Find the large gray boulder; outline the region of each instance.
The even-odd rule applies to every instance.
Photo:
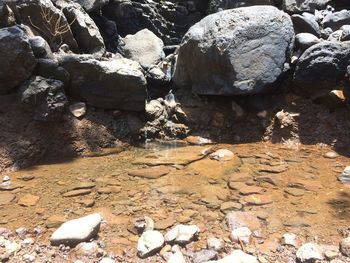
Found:
[[[64,110],[68,102],[67,98],[64,91],[64,83],[58,80],[48,79],[38,76],[33,76],[31,79],[23,83],[18,91],[20,103],[23,108],[32,113],[34,120],[43,121],[57,121],[61,120]]]
[[[213,13],[225,10],[234,8],[250,6],[257,5],[273,5],[273,1],[271,0],[212,0],[209,2],[209,6],[208,13]]]
[[[289,59],[294,40],[294,31],[290,16],[272,6],[252,6],[222,11],[208,16],[193,26],[185,36],[180,47],[173,78],[174,83],[181,87],[192,87],[192,91],[198,94],[209,95],[243,95],[260,93],[268,90],[271,85],[279,78],[285,68],[285,64]]]
[[[334,42],[325,41],[314,45],[307,49],[298,60],[294,75],[294,83],[301,89],[309,94],[316,93],[316,94],[323,90],[332,90],[337,84],[339,80],[342,80],[346,72],[346,68],[349,63],[350,55],[350,41],[340,42]]]
[[[3,94],[13,89],[25,80],[30,77],[36,65],[36,60],[30,44],[29,39],[23,27],[17,26],[10,27],[1,29],[0,30],[0,94]]]
[[[53,3],[49,0],[17,0],[16,5],[16,12],[20,17],[23,23],[31,27],[32,31],[41,36],[48,42],[50,46],[53,51],[57,51],[60,45],[65,44],[69,46],[72,51],[76,52],[78,51],[78,47],[71,30],[69,24],[62,11],[53,5]]]
[[[84,53],[94,54],[98,56],[104,55],[105,51],[105,47],[103,39],[95,23],[86,12],[82,9],[80,5],[71,3],[67,5],[63,8],[63,12],[70,24],[70,27],[75,38],[81,51]]]
[[[109,0],[74,0],[72,1],[78,3],[88,12],[97,11],[102,7],[109,3]]]
[[[120,48],[122,53],[125,57],[135,61],[139,62],[141,66],[147,69],[155,65],[165,58],[165,53],[164,55],[163,49],[164,45],[162,40],[155,35],[154,33],[147,29],[144,29],[133,35],[128,35],[122,40],[123,44]]]
[[[138,63],[124,58],[118,58],[102,61],[97,60],[87,55],[64,55],[59,58],[59,63],[70,73],[70,93],[75,96],[93,106],[109,109],[114,109],[138,111],[144,111],[146,95],[146,80],[143,74],[142,69]]]
[[[311,12],[313,12],[317,10],[325,8],[328,3],[332,1],[330,0],[283,0],[283,10],[289,13]]]
[[[296,34],[301,33],[310,33],[314,35],[320,37],[321,33],[320,27],[317,21],[315,16],[309,13],[305,12],[301,15],[297,14],[295,14],[291,16],[295,31]]]
[[[326,15],[322,21],[322,23],[324,27],[325,28],[329,27],[330,28],[333,30],[337,30],[344,25],[346,25],[350,24],[350,11],[348,10],[340,10],[342,11],[334,12],[335,13],[330,12]]]

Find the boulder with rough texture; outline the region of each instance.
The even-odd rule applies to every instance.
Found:
[[[102,218],[99,214],[90,214],[90,215],[80,218],[69,221],[63,224],[54,232],[50,238],[51,245],[58,245],[62,244],[70,246],[75,246],[79,243],[83,242],[88,241],[95,236],[96,236],[99,230]]]
[[[137,253],[139,257],[143,258],[147,257],[151,255],[157,251],[160,250],[164,243],[164,238],[162,234],[158,231],[154,230],[148,230],[143,233],[139,239],[137,247]]]
[[[296,47],[298,48],[302,51],[304,51],[310,47],[322,41],[319,38],[312,34],[308,33],[300,33],[295,36]]]
[[[45,78],[53,79],[62,81],[65,85],[65,88],[68,84],[69,80],[69,74],[64,68],[59,66],[58,62],[56,60],[48,59],[39,59],[38,58],[36,67],[34,71],[34,75],[41,76]]]
[[[165,58],[165,53],[164,55],[163,49],[164,45],[162,40],[155,35],[154,33],[147,29],[144,29],[133,35],[127,35],[123,40],[123,44],[120,48],[122,53],[125,57],[133,60],[139,62],[141,66],[147,69],[155,65],[163,59]]]
[[[322,255],[322,251],[320,247],[317,244],[313,243],[306,243],[299,248],[296,253],[296,257],[298,262],[303,263],[314,262],[317,260],[321,260],[323,259]]]
[[[271,0],[212,0],[209,2],[209,6],[208,13],[213,13],[228,9],[236,8],[241,7],[257,5],[273,5],[273,1]]]
[[[139,0],[126,0],[124,1],[111,1],[110,4],[103,8],[103,13],[109,20],[113,20],[116,24],[118,29],[118,33],[123,37],[129,34],[134,34],[143,29],[147,28],[163,40],[166,45],[172,45],[180,43],[183,36],[187,31],[189,27],[201,19],[202,15],[197,11],[195,6],[190,4],[186,5],[178,2],[163,1],[160,3],[159,1]],[[203,2],[198,0],[197,0],[197,2]]]
[[[124,58],[114,58],[110,60],[102,61],[98,61],[90,56],[82,55],[65,55],[59,58],[61,65],[70,73],[70,90],[71,94],[85,101],[89,104],[93,106],[110,109],[116,109],[138,111],[144,110],[145,106],[146,92],[146,80],[138,63]]]
[[[102,7],[108,4],[109,2],[109,0],[73,0],[73,1],[78,3],[87,11],[85,12],[90,12],[99,10]]]
[[[105,47],[103,39],[94,21],[90,17],[79,5],[75,4],[68,4],[63,8],[63,12],[67,19],[70,24],[70,27],[79,47],[84,53],[95,54],[98,56],[102,56],[105,52]]]
[[[309,12],[313,12],[320,9],[324,8],[331,0],[305,0],[299,1],[301,0],[283,0],[283,10],[290,13]]]
[[[22,27],[18,26],[14,26],[12,27],[0,29],[0,94],[4,94],[17,86],[26,79],[30,77],[37,63],[28,38],[25,32]]]
[[[31,79],[23,83],[18,92],[20,102],[23,108],[33,113],[33,120],[46,121],[60,121],[65,108],[68,103],[67,98],[64,91],[64,83],[58,80],[48,79],[38,76],[33,76]]]
[[[173,78],[174,83],[181,87],[192,87],[193,92],[203,95],[240,95],[257,94],[269,90],[285,69],[285,63],[289,60],[294,38],[294,29],[289,15],[272,6],[252,6],[222,11],[208,16],[192,27],[185,36],[180,47]]]
[[[344,25],[346,25],[350,24],[350,11],[348,10],[342,10],[337,12],[331,13],[331,12],[327,14],[324,18],[322,22],[324,28],[330,27],[332,30],[337,30]]]
[[[53,5],[53,3],[49,0],[22,0],[17,3],[16,7],[17,11],[20,16],[23,23],[31,27],[33,32],[37,32],[48,42],[50,46],[53,51],[57,51],[61,44],[67,44],[73,52],[78,52],[78,47],[76,42],[71,31],[70,26],[62,11]]]
[[[15,25],[16,23],[16,19],[14,13],[7,3],[6,4],[3,0],[1,3],[0,1],[0,28],[5,27],[10,27]]]
[[[39,36],[37,36],[29,39],[33,52],[36,58],[43,58],[54,59],[53,54],[50,47],[46,41],[46,40]]]
[[[291,16],[295,31],[296,34],[301,33],[310,33],[314,35],[319,37],[321,34],[320,28],[319,24],[318,24],[315,16],[309,13],[305,12],[301,15],[297,14],[295,14]]]
[[[294,82],[299,88],[308,93],[319,93],[320,90],[331,90],[335,87],[339,80],[342,80],[346,72],[346,68],[350,57],[350,41],[342,42],[332,42],[324,41],[320,43],[313,45],[304,52],[297,62],[294,77]]]

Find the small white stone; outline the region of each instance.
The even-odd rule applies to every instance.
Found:
[[[225,149],[219,149],[210,155],[210,158],[213,159],[220,161],[228,161],[232,159],[233,159],[234,155],[232,151]]]
[[[98,263],[116,263],[116,261],[112,259],[108,258],[104,258]]]
[[[83,102],[76,102],[78,103],[71,104],[69,107],[69,109],[72,115],[78,118],[84,116],[86,113],[86,104]]]
[[[299,261],[301,263],[311,262],[317,260],[322,260],[322,256],[321,251],[318,245],[314,243],[307,243],[303,245],[298,249],[296,254],[297,258]]]
[[[22,257],[25,262],[34,262],[35,260],[35,256],[34,255],[26,254],[24,255],[22,256],[24,257]]]
[[[175,242],[181,244],[186,244],[192,241],[200,231],[198,227],[195,225],[185,225],[179,224],[172,228],[165,236],[165,241],[168,242]]]
[[[251,237],[252,233],[250,229],[246,227],[240,227],[235,229],[231,232],[231,233],[230,237],[233,242],[239,243],[240,241],[244,243],[245,244],[249,244],[250,242]]]
[[[296,247],[297,245],[296,235],[292,233],[285,233],[282,237],[282,244],[285,245],[290,245]]]
[[[3,182],[5,182],[10,181],[10,177],[6,175],[3,177]]]
[[[142,258],[149,256],[153,253],[160,249],[163,246],[164,242],[164,238],[162,234],[158,231],[153,230],[144,231],[138,241],[137,251],[138,255]]]
[[[175,252],[175,253],[171,255],[167,262],[168,263],[186,263],[185,259],[182,253],[180,252]]]
[[[223,247],[223,243],[220,239],[213,237],[212,237],[207,240],[207,247],[208,249],[212,249],[216,251],[220,251]]]

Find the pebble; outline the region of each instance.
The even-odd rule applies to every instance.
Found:
[[[18,228],[17,228],[15,232],[16,232],[16,233],[21,239],[25,239],[26,235],[27,235],[28,231],[26,228],[22,227]]]
[[[282,237],[282,244],[285,245],[289,245],[295,247],[297,247],[297,238],[295,234],[291,233],[285,233]]]
[[[210,260],[214,260],[217,259],[218,255],[218,253],[214,250],[209,250],[205,249],[198,252],[194,253],[193,258],[193,263],[201,263],[206,262]]]
[[[251,231],[248,227],[242,227],[234,229],[231,233],[230,236],[231,241],[238,243],[242,242],[245,244],[249,244],[251,239],[252,232]]]
[[[317,260],[322,260],[322,254],[320,249],[318,245],[314,243],[306,243],[299,248],[296,253],[297,260],[301,263],[304,263],[313,262]]]
[[[337,252],[339,251],[330,250],[326,250],[324,253],[325,256],[328,261],[329,259],[329,261],[334,259],[337,258],[339,253]]]
[[[149,230],[144,232],[141,236],[138,241],[137,250],[138,257],[145,258],[152,255],[162,248],[162,247],[164,243],[164,238],[162,234],[158,231],[154,230]]]
[[[53,215],[51,216],[47,219],[45,223],[47,228],[56,228],[63,224],[66,220],[66,218],[64,216],[60,215]]]
[[[272,201],[272,197],[269,195],[251,194],[253,195],[245,196],[241,199],[246,205],[256,205],[258,206],[263,205],[270,204],[274,201]]]
[[[26,262],[34,262],[35,260],[35,256],[34,255],[26,254],[22,257],[25,263]]]
[[[337,152],[330,151],[326,153],[322,156],[329,159],[334,159],[340,156],[338,155],[340,154],[335,153]]]
[[[18,200],[18,204],[22,206],[28,207],[29,206],[35,206],[38,202],[40,199],[40,197],[38,196],[33,195],[29,194],[27,194],[23,196]]]
[[[135,219],[133,223],[135,228],[139,234],[145,231],[152,230],[154,229],[154,222],[150,217],[144,216],[145,217]]]
[[[155,179],[159,178],[168,174],[171,170],[169,167],[165,166],[156,166],[154,167],[141,169],[129,171],[128,173],[130,176],[134,176],[144,178],[151,179]]]
[[[91,190],[89,189],[78,189],[80,190],[75,190],[67,192],[61,195],[64,197],[73,197],[78,196],[87,195],[91,193]]]
[[[215,153],[210,154],[210,158],[215,160],[222,161],[228,161],[233,159],[234,155],[232,151],[225,149],[220,149],[214,152]]]
[[[167,263],[186,263],[185,259],[182,253],[180,252],[175,252],[175,253],[170,255],[169,260],[168,258]]]
[[[91,214],[87,216],[69,221],[63,224],[54,232],[50,238],[51,244],[56,246],[62,244],[70,246],[75,246],[81,242],[88,241],[92,238],[96,236],[99,230],[102,219],[101,215],[97,213]]]
[[[79,244],[78,244],[75,250],[78,256],[84,256],[93,257],[97,255],[99,247],[96,242],[84,242]]]
[[[242,209],[243,205],[237,202],[228,201],[230,202],[225,202],[221,204],[220,209],[221,211],[225,213],[231,211],[235,210],[239,210]]]
[[[339,246],[340,248],[340,252],[344,255],[350,257],[350,237],[346,237],[348,238],[343,238],[340,242]]]
[[[262,188],[257,186],[245,186],[241,188],[240,187],[239,192],[241,195],[245,195],[256,194],[262,193],[266,190]]]
[[[105,186],[107,187],[102,187],[97,189],[97,192],[100,194],[105,194],[118,193],[123,189],[119,186]]]
[[[222,259],[215,261],[209,261],[212,263],[252,263],[258,263],[258,262],[257,258],[244,252],[240,250],[234,250],[231,254],[227,256]]]
[[[165,241],[168,242],[174,242],[180,244],[185,244],[189,243],[194,239],[196,238],[200,231],[200,229],[195,225],[185,225],[179,224],[172,228],[165,236]]]
[[[69,104],[69,109],[71,113],[74,117],[79,118],[85,115],[86,113],[86,104],[83,102],[77,102],[70,105]]]
[[[305,194],[305,190],[297,188],[293,188],[289,187],[285,189],[284,192],[290,195],[297,197],[303,196]]]
[[[219,251],[222,250],[223,246],[223,242],[219,239],[214,237],[212,237],[207,240],[207,248],[211,250]]]
[[[103,258],[103,259],[98,262],[100,263],[116,263],[116,261],[110,258]]]

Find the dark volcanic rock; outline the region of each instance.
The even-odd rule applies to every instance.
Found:
[[[70,73],[70,91],[72,95],[78,97],[93,106],[110,109],[116,109],[138,111],[144,110],[146,95],[146,81],[141,68],[137,62],[122,58],[116,58],[109,60],[99,61],[87,55],[64,55],[60,57],[60,64]]]
[[[0,94],[4,94],[17,86],[25,80],[30,77],[35,67],[36,63],[35,57],[31,48],[28,37],[22,27],[18,26],[14,26],[12,27],[0,29]]]
[[[271,6],[252,6],[222,11],[208,16],[192,27],[185,36],[180,47],[175,69],[173,80],[176,85],[182,87],[192,87],[192,91],[198,94],[209,95],[238,95],[255,94],[267,91],[270,87],[280,76],[285,68],[285,64],[289,59],[294,40],[294,29],[289,15]]]
[[[341,10],[341,11],[333,13],[330,13],[325,16],[322,22],[324,28],[330,27],[332,30],[336,30],[340,28],[341,26],[345,25],[350,24],[350,11],[348,10]]]
[[[66,96],[64,92],[64,83],[58,80],[48,79],[42,78],[44,77],[35,76],[28,80],[22,85],[19,90],[19,98],[22,106],[27,110],[33,112],[33,119],[41,121],[57,121],[61,119],[63,111],[68,103]]]
[[[310,33],[314,35],[319,37],[321,34],[320,28],[315,16],[309,13],[304,12],[302,15],[296,14],[295,14],[291,16],[296,34],[301,33]]]
[[[212,0],[209,2],[209,6],[208,13],[213,13],[228,9],[257,5],[273,5],[273,1],[271,0]]]
[[[297,86],[304,91],[310,94],[315,92],[318,93],[322,90],[327,90],[329,91],[333,89],[339,80],[342,80],[346,72],[346,68],[349,62],[350,56],[350,41],[342,42],[334,42],[324,41],[311,47],[304,52],[298,61],[294,75],[294,81]]]

